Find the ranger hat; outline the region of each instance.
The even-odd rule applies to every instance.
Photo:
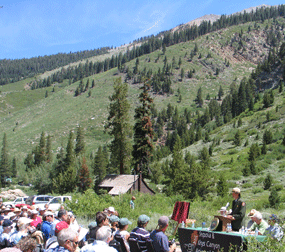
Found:
[[[236,187],[237,188],[233,188],[232,192],[240,194],[240,189]]]

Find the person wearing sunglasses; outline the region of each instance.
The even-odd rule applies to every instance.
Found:
[[[75,252],[78,246],[79,241],[78,240],[78,233],[73,230],[70,228],[65,228],[67,229],[62,229],[58,234],[57,236],[58,246],[54,248],[50,248],[44,251],[47,252]]]

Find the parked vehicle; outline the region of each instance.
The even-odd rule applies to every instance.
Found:
[[[53,196],[45,195],[32,195],[34,196],[29,196],[25,201],[26,204],[31,205],[36,205],[41,208],[44,208],[44,205],[49,202],[49,201],[52,197]]]
[[[14,205],[21,204],[25,204],[25,200],[29,197],[27,196],[25,197],[17,197],[14,201],[4,202],[3,201],[3,205],[4,205],[8,207],[14,208],[16,206]]]
[[[48,204],[49,204],[49,209],[55,211],[59,209],[62,204],[68,200],[72,200],[71,196],[57,196],[50,199],[50,200]]]

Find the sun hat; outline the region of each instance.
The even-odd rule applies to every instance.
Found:
[[[17,224],[18,226],[31,223],[33,220],[29,218],[25,217],[20,217],[17,222]]]
[[[248,217],[252,217],[256,212],[256,210],[255,209],[251,209],[248,215]]]
[[[238,187],[234,188],[233,187],[232,192],[240,194],[240,188],[236,188]]]

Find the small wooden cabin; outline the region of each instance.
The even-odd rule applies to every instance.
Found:
[[[108,191],[109,194],[114,196],[116,195],[128,193],[132,193],[134,191],[138,191],[143,193],[147,193],[152,195],[156,193],[153,190],[149,188],[145,181],[140,177],[142,176],[134,175],[107,175],[98,186],[100,189],[104,189]]]

